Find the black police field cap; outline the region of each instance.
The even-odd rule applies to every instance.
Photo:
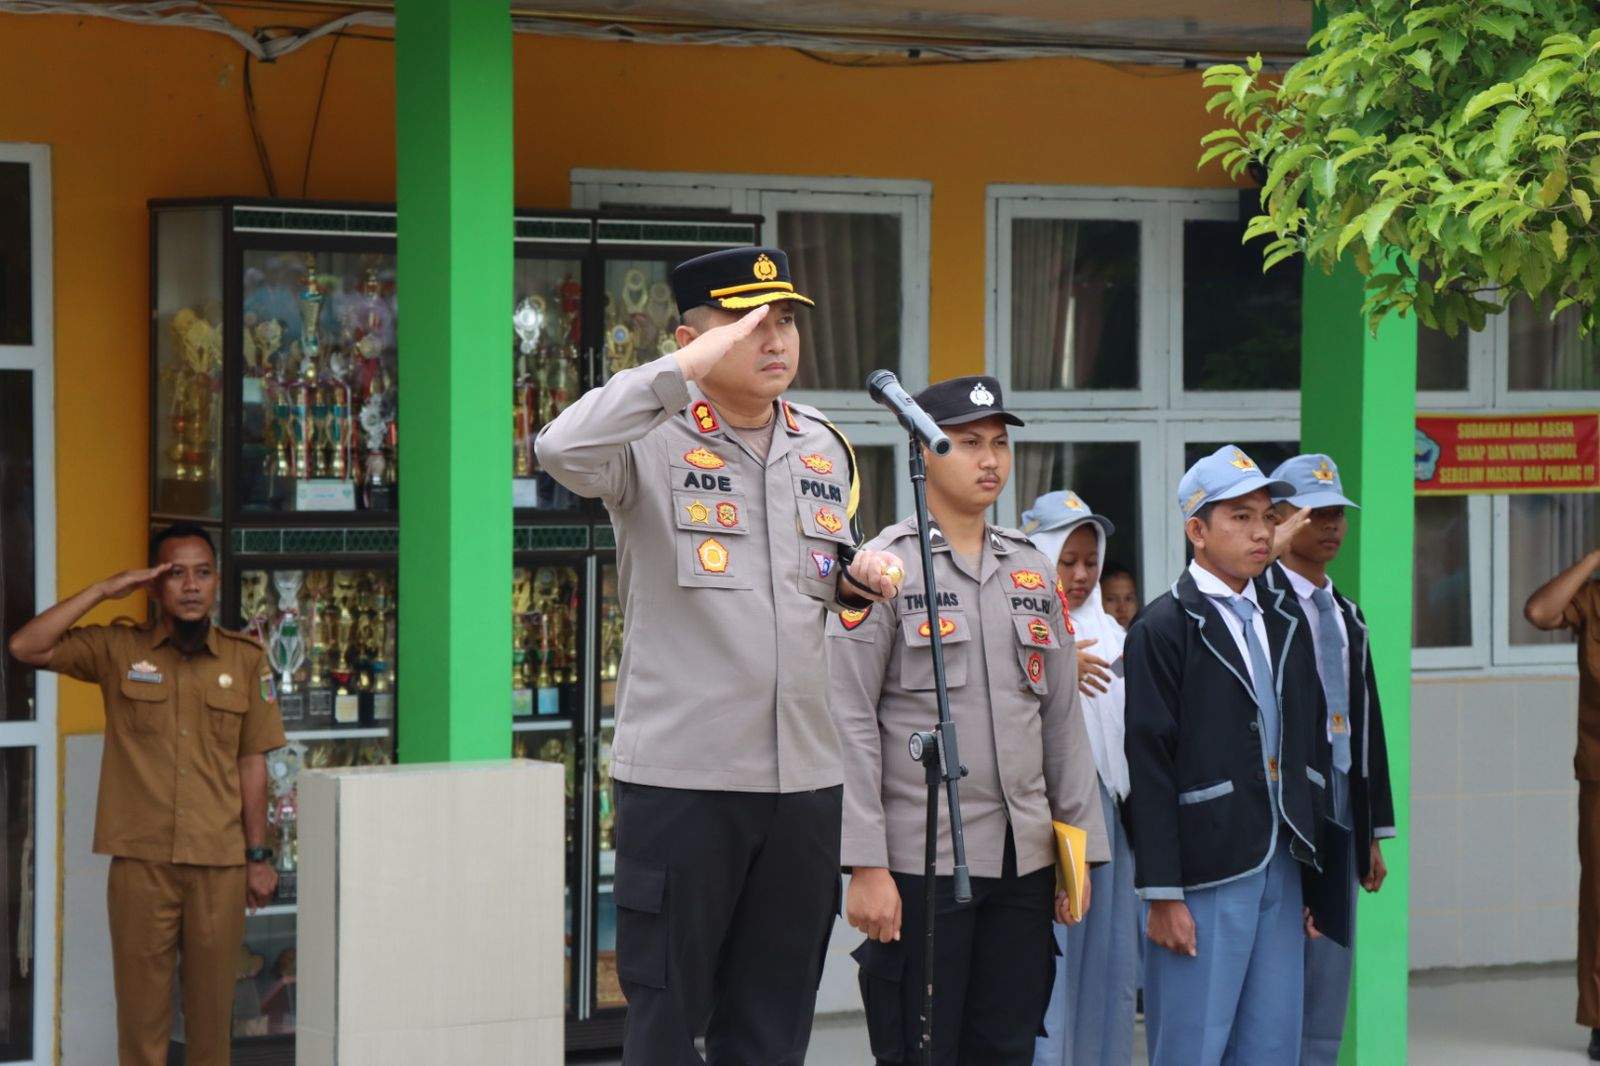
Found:
[[[795,291],[786,254],[780,249],[771,247],[739,247],[706,254],[679,264],[672,270],[671,283],[680,314],[700,305],[740,311],[783,300],[794,300],[815,307],[813,300]]]
[[[1026,425],[1022,419],[1004,409],[1001,388],[997,379],[990,376],[964,376],[936,383],[920,391],[914,398],[935,423],[941,426],[957,425],[988,418],[997,417],[1014,426]]]

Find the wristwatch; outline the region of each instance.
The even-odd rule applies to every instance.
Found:
[[[248,863],[257,863],[270,862],[274,855],[273,849],[266,847],[250,847],[246,849],[245,856]]]

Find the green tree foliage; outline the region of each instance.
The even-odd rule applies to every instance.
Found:
[[[1204,73],[1212,111],[1220,110],[1230,125],[1204,136],[1200,167],[1217,160],[1236,179],[1248,169],[1263,177],[1262,213],[1247,226],[1246,240],[1265,236],[1264,270],[1297,253],[1329,270],[1348,249],[1367,280],[1365,312],[1374,326],[1387,314],[1413,312],[1422,323],[1454,334],[1462,325],[1479,330],[1502,297],[1522,293],[1581,311],[1585,330],[1594,329],[1600,276],[1600,230],[1593,215],[1600,204],[1600,4],[1589,0],[1339,0],[1328,4],[1329,21],[1311,40],[1311,54],[1275,80],[1255,57],[1245,65],[1215,65]]]

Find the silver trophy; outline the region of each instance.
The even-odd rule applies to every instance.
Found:
[[[521,353],[526,355],[534,352],[543,331],[546,316],[543,298],[530,296],[524,298],[517,306],[513,315],[513,327],[518,339]]]
[[[296,695],[298,691],[294,677],[306,660],[307,648],[299,623],[298,600],[304,576],[303,571],[278,571],[273,574],[273,583],[277,593],[279,617],[272,627],[267,650],[268,661],[279,679],[279,693],[283,696]]]

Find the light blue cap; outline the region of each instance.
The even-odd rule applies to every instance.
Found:
[[[1290,483],[1293,492],[1285,493],[1273,490],[1274,502],[1287,502],[1298,508],[1350,507],[1359,509],[1358,505],[1343,495],[1342,484],[1337,466],[1329,456],[1321,454],[1303,454],[1285,461],[1273,472],[1272,478]]]
[[[1228,444],[1191,466],[1179,483],[1177,501],[1181,513],[1186,520],[1207,504],[1237,498],[1265,488],[1273,498],[1292,494],[1296,489],[1288,482],[1267,479],[1255,463],[1239,446]]]
[[[1095,514],[1087,503],[1071,490],[1057,490],[1041,494],[1021,516],[1022,532],[1031,537],[1036,533],[1057,530],[1089,520],[1100,526],[1107,536],[1114,534],[1115,526],[1107,517]]]

